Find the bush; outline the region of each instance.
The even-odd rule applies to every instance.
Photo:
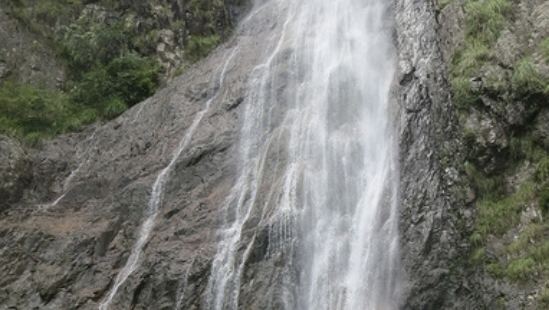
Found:
[[[103,116],[108,119],[111,119],[116,117],[122,113],[128,108],[125,102],[120,99],[115,97],[106,102],[103,108]]]
[[[103,118],[109,119],[119,115],[129,106],[133,105],[152,95],[158,86],[160,68],[154,61],[140,56],[136,54],[131,53],[112,60],[109,64],[105,66],[98,64],[88,72],[84,74],[81,80],[74,86],[72,99],[75,104],[79,105],[83,105],[90,108],[96,109]]]
[[[188,41],[185,49],[186,53],[188,59],[192,61],[196,61],[199,59],[204,57],[219,44],[220,40],[219,35],[210,35],[208,36],[194,36]]]
[[[502,190],[504,187],[503,185],[504,181],[502,177],[498,176],[487,177],[472,164],[466,161],[464,168],[466,174],[476,192],[481,199],[488,200],[496,200],[500,198],[503,194]]]
[[[10,135],[31,140],[36,140],[37,138],[55,135],[75,126],[79,126],[82,122],[76,114],[67,96],[61,92],[42,89],[26,85],[20,85],[9,82],[5,82],[0,87],[0,128],[0,132]]]
[[[160,68],[156,62],[148,58],[142,57],[133,53],[114,59],[107,67],[107,71],[112,84],[113,94],[131,106],[139,102],[152,95],[158,86],[159,82],[159,78]]]
[[[510,279],[517,280],[524,280],[531,276],[531,273],[535,271],[535,267],[536,263],[532,258],[521,258],[511,262],[506,269],[506,274]]]
[[[481,240],[486,240],[486,237],[491,234],[496,235],[500,235],[506,232],[508,228],[517,224],[520,217],[520,212],[526,203],[533,200],[535,193],[535,185],[529,182],[526,182],[521,186],[517,192],[510,196],[500,199],[483,199],[478,205],[478,215],[475,230],[480,236]]]
[[[537,163],[535,175],[537,181],[542,183],[545,182],[549,181],[549,156],[546,156],[543,158]]]
[[[72,24],[64,30],[63,36],[60,42],[63,55],[68,61],[73,72],[78,73],[89,69],[99,64],[106,65],[115,58],[119,57],[124,54],[127,49],[128,43],[127,35],[122,24],[118,23],[111,25],[78,22]]]
[[[451,71],[451,84],[454,94],[454,98],[457,104],[461,107],[465,107],[473,103],[478,99],[478,95],[474,94],[471,88],[471,78],[475,75],[475,71],[479,69],[489,58],[489,50],[487,45],[481,41],[476,39],[465,40],[465,46],[455,55]]]
[[[490,48],[497,39],[506,22],[506,15],[510,12],[511,5],[509,0],[468,0],[465,4],[464,9],[467,17],[466,24],[466,35],[463,47],[454,55],[450,72],[451,83],[454,100],[459,107],[466,108],[470,105],[476,102],[479,98],[478,94],[474,94],[471,88],[471,78],[475,77],[483,66],[490,61]],[[498,81],[497,89],[505,89],[504,81]]]
[[[467,33],[471,36],[475,37],[487,43],[494,42],[498,37],[506,21],[505,15],[510,11],[511,5],[509,0],[469,0],[465,6],[465,11],[467,15]]]
[[[518,62],[514,70],[511,80],[513,90],[519,95],[526,95],[539,94],[544,92],[547,85],[547,81],[544,81],[543,77],[537,72],[530,58],[525,58]]]

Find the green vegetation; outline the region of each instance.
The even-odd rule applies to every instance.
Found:
[[[107,24],[98,24],[87,21],[77,21],[63,29],[58,42],[63,58],[67,60],[68,64],[74,73],[78,74],[79,70],[88,70],[98,64],[107,64],[113,59],[127,53],[131,47],[128,39],[130,35],[124,28],[121,23]]]
[[[468,0],[465,4],[464,9],[467,16],[465,34],[465,41],[463,46],[454,56],[451,68],[451,84],[453,91],[453,96],[454,100],[460,107],[465,108],[478,101],[478,96],[472,88],[471,79],[477,76],[483,65],[490,62],[490,49],[497,39],[506,23],[506,17],[509,13],[511,5],[509,0]]]
[[[486,44],[490,44],[496,41],[506,22],[506,15],[510,12],[511,6],[511,1],[507,0],[468,0],[465,5],[465,11],[467,18],[467,25],[466,34],[467,36],[481,41]]]
[[[549,92],[549,86],[542,76],[535,69],[530,58],[525,58],[518,62],[513,73],[511,81],[512,88],[514,92],[518,95],[526,96],[531,95],[539,94],[545,92]]]
[[[485,198],[477,204],[478,212],[478,218],[476,224],[476,233],[480,235],[481,240],[486,240],[487,236],[490,234],[499,236],[507,231],[511,227],[515,226],[519,221],[521,212],[528,203],[534,199],[535,187],[532,183],[524,183],[517,192],[512,195],[498,199]]]
[[[497,160],[497,168],[485,171],[475,166],[476,159],[488,150],[476,144],[475,132],[464,132],[464,138],[470,161],[463,167],[477,196],[477,213],[475,227],[469,239],[474,247],[469,261],[484,267],[491,275],[519,282],[537,277],[543,281],[549,278],[549,221],[547,217],[549,213],[549,153],[533,137],[530,124],[519,127],[505,127],[510,137],[509,146],[488,155]],[[530,115],[536,115],[546,101],[549,91],[548,80],[538,71],[534,60],[539,62],[539,56],[543,57],[543,61],[549,61],[549,39],[544,39],[533,49],[524,51],[522,58],[510,68],[503,67],[493,51],[496,43],[502,32],[513,18],[513,2],[509,0],[466,0],[463,7],[466,15],[464,44],[454,54],[450,70],[450,80],[454,100],[464,117],[473,106],[481,113],[487,113],[493,106],[481,105],[486,97],[502,106],[513,104],[523,104]],[[511,191],[508,179],[524,169],[529,169],[526,176]],[[545,299],[549,302],[549,291],[539,297],[540,303]],[[496,249],[489,240],[498,240]],[[447,5],[450,1],[439,1],[440,5]]]
[[[67,92],[40,89],[27,85],[23,85],[7,82],[0,85],[0,133],[6,134],[34,141],[38,138],[51,136],[64,132],[78,129],[81,125],[93,122],[97,119],[111,119],[125,111],[128,107],[137,103],[153,94],[158,85],[158,65],[149,59],[133,53],[129,53],[111,60],[107,65],[97,64],[74,82],[71,90]]]
[[[159,69],[157,64],[149,59],[145,58],[133,53],[130,53],[123,56],[115,58],[105,65],[101,64],[97,64],[82,76],[75,84],[71,92],[74,102],[86,106],[93,107],[102,113],[99,113],[107,118],[119,115],[119,113],[111,113],[107,112],[108,106],[115,102],[117,106],[130,106],[135,104],[153,94],[158,84],[158,77]]]
[[[68,96],[62,92],[40,89],[25,85],[19,85],[9,82],[0,85],[0,133],[6,134],[25,139],[26,141],[33,142],[40,138],[55,135],[68,130],[73,130],[77,128],[82,124],[90,122],[95,119],[94,111],[89,109],[78,109],[71,102]]]
[[[116,117],[129,107],[152,95],[158,86],[160,69],[159,65],[153,60],[130,51],[119,28],[102,27],[102,29],[80,33],[80,28],[72,26],[66,31],[63,40],[59,42],[62,47],[64,58],[68,61],[71,78],[65,91],[56,91],[39,89],[28,85],[19,85],[9,82],[0,85],[0,110],[3,116],[0,122],[0,132],[32,141],[42,137],[47,137],[68,131],[77,130],[81,125],[93,122],[97,119],[110,119]]]
[[[486,176],[470,164],[466,164],[466,172],[473,186],[479,195],[479,201],[476,206],[478,212],[474,231],[470,238],[471,242],[476,248],[471,255],[471,262],[475,264],[485,264],[486,270],[494,276],[509,279],[515,281],[526,281],[534,276],[549,277],[549,231],[549,221],[547,217],[549,206],[549,154],[530,142],[531,140],[523,137],[522,139],[515,139],[524,143],[515,142],[516,153],[510,156],[511,161],[529,160],[535,168],[535,172],[528,181],[522,183],[516,191],[510,195],[503,191],[503,175]],[[489,236],[499,238],[505,245],[503,252],[496,253],[496,258],[487,258],[485,246]],[[540,217],[536,217],[525,223],[521,223],[522,213],[529,207],[535,207],[537,205],[542,213]],[[513,228],[518,228],[518,236],[505,244],[505,235]]]
[[[159,85],[161,73],[159,62],[148,55],[155,55],[161,29],[171,29],[175,35],[173,39],[177,44],[185,43],[184,53],[185,61],[179,67],[178,74],[189,64],[204,57],[219,44],[226,30],[218,23],[225,18],[223,0],[191,0],[184,4],[184,10],[192,15],[192,19],[163,20],[172,14],[167,6],[155,6],[156,19],[151,19],[152,6],[148,3],[125,3],[109,0],[90,1],[76,0],[14,0],[7,4],[8,13],[20,20],[29,30],[43,39],[66,65],[68,78],[63,89],[55,91],[42,89],[10,82],[0,85],[0,111],[5,112],[0,120],[0,133],[7,134],[34,141],[39,138],[52,136],[66,131],[77,130],[80,126],[94,121],[114,118],[133,105],[152,95]],[[96,3],[108,9],[89,10],[84,13],[85,4]],[[180,37],[185,29],[190,32],[190,36]]]
[[[513,100],[517,98],[522,100],[543,101],[535,98],[536,96],[549,94],[549,81],[537,71],[529,55],[515,63],[512,69],[512,75],[506,75],[504,69],[494,70],[500,68],[491,51],[511,17],[512,2],[508,0],[466,0],[464,7],[466,18],[465,37],[464,44],[454,55],[450,70],[450,81],[453,91],[453,98],[458,107],[465,109],[480,102],[480,93],[490,95],[504,101]],[[549,58],[549,39],[545,39],[539,45],[538,50],[547,62]],[[472,79],[482,78],[481,88],[472,86]]]
[[[539,46],[539,50],[544,59],[545,63],[549,63],[549,38],[545,38],[540,44]]]
[[[75,18],[82,7],[82,0],[43,0],[30,2],[27,0],[13,0],[8,4],[11,8],[11,12],[29,28],[33,32],[51,40],[55,40],[55,35],[53,30],[60,21],[69,21]]]
[[[208,36],[193,36],[187,43],[185,51],[188,58],[192,61],[196,61],[204,57],[219,44],[220,40],[219,35],[210,35]]]

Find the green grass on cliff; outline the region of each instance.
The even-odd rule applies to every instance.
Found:
[[[473,263],[484,265],[489,273],[496,277],[505,278],[518,282],[528,281],[534,277],[541,279],[549,279],[549,221],[548,217],[549,201],[549,153],[534,145],[518,149],[523,153],[512,155],[515,160],[529,161],[534,171],[528,180],[523,182],[515,192],[509,195],[497,189],[504,186],[503,181],[504,176],[498,175],[487,177],[470,165],[465,168],[479,197],[475,228],[470,240],[476,248],[470,257]],[[498,240],[499,247],[490,249],[494,256],[490,257],[486,254],[489,240]]]
[[[525,57],[518,62],[515,67],[511,80],[511,86],[514,92],[519,96],[528,96],[538,94],[542,94],[547,91],[549,91],[547,82],[536,70],[533,64],[531,59],[529,57]]]
[[[549,153],[533,137],[530,126],[526,125],[510,133],[509,146],[490,154],[499,165],[494,170],[487,172],[471,163],[465,165],[465,171],[477,196],[476,206],[477,212],[475,225],[470,241],[475,247],[471,255],[471,261],[485,267],[492,275],[518,282],[537,277],[541,279],[549,279],[549,214]],[[465,0],[463,8],[465,13],[465,36],[463,44],[455,53],[450,68],[450,81],[453,93],[453,100],[465,118],[473,105],[482,112],[491,107],[481,106],[483,97],[490,97],[492,101],[504,104],[524,104],[531,114],[539,110],[549,93],[548,81],[537,71],[534,59],[539,60],[540,55],[546,62],[549,55],[549,39],[542,40],[534,50],[525,51],[522,58],[513,64],[513,68],[502,68],[494,53],[496,42],[513,17],[514,5],[511,0]],[[528,169],[519,184],[510,185],[509,180],[516,177],[520,169]],[[474,149],[475,133],[465,133],[467,148]],[[469,161],[475,162],[479,154],[474,155]]]
[[[27,85],[20,85],[10,82],[6,82],[0,85],[0,133],[6,134],[25,139],[26,141],[33,142],[41,138],[55,135],[70,130],[74,130],[84,123],[95,120],[95,112],[85,109],[79,110],[71,103],[69,96],[61,92],[37,88]]]
[[[204,57],[219,44],[220,40],[219,35],[211,35],[207,36],[195,36],[191,37],[187,43],[185,50],[188,59],[192,61],[196,61]]]
[[[479,94],[472,87],[471,79],[475,78],[484,64],[489,62],[491,58],[490,53],[491,46],[495,43],[506,23],[511,6],[510,0],[467,0],[464,5],[464,9],[466,16],[465,38],[463,46],[458,50],[454,56],[450,70],[450,80],[453,91],[453,97],[455,102],[461,107],[466,107],[477,102]]]
[[[0,133],[21,138],[27,141],[33,142],[41,138],[53,136],[68,131],[75,131],[83,125],[102,119],[111,119],[119,115],[131,106],[152,95],[158,86],[158,67],[155,62],[135,54],[129,53],[113,59],[106,64],[99,63],[95,65],[71,83],[71,87],[65,91],[41,89],[30,85],[23,85],[7,81],[0,85]]]

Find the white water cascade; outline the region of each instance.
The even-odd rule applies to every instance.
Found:
[[[250,73],[239,150],[239,174],[224,207],[224,221],[218,235],[219,240],[204,301],[205,309],[238,309],[246,262],[257,239],[256,233],[250,233],[250,226],[268,226],[268,256],[285,256],[283,268],[276,269],[282,289],[277,304],[287,309],[314,310],[368,310],[397,309],[399,305],[398,198],[397,144],[392,121],[390,91],[395,64],[391,33],[390,0],[270,0],[263,3],[276,21],[273,25],[275,36],[267,39],[264,60]]]

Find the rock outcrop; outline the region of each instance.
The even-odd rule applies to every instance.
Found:
[[[460,138],[456,114],[450,96],[450,91],[446,76],[446,65],[442,53],[443,43],[440,37],[440,28],[435,3],[403,0],[396,3],[397,46],[399,53],[399,71],[395,97],[400,107],[400,137],[401,215],[400,222],[403,266],[408,284],[404,292],[404,309],[464,309],[475,308],[474,298],[469,299],[470,289],[464,277],[462,262],[468,251],[464,238],[471,224],[471,207],[466,204],[462,193],[463,183],[459,167],[463,156],[460,151]]]

